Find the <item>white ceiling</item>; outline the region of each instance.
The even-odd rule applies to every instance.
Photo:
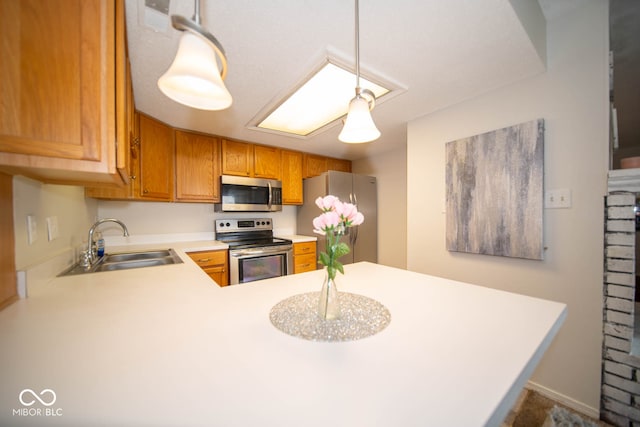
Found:
[[[248,129],[247,124],[262,110],[294,86],[322,61],[327,51],[348,62],[354,64],[354,3],[347,0],[201,0],[202,24],[219,40],[226,50],[229,68],[226,84],[234,99],[232,107],[222,111],[200,111],[177,104],[164,96],[157,87],[157,81],[174,59],[180,32],[170,28],[165,32],[157,32],[144,24],[138,14],[144,10],[144,0],[126,0],[127,26],[136,108],[173,126],[260,143],[354,160],[386,151],[406,143],[406,123],[411,120],[499,87],[544,71],[544,64],[521,21],[512,4],[532,4],[531,0],[364,0],[360,2],[360,53],[362,74],[373,73],[406,88],[405,92],[376,106],[372,116],[382,134],[379,140],[365,144],[351,145],[338,142],[339,123],[320,135],[305,139],[275,135]],[[563,13],[579,0],[540,0],[544,13],[548,18],[557,13]],[[179,14],[191,19],[195,4],[190,0],[171,0],[171,14]],[[534,13],[540,14],[539,4],[534,3]]]

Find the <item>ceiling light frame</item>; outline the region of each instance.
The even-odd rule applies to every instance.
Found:
[[[284,103],[325,67],[330,64],[347,72],[354,78],[353,59],[334,48],[329,47],[315,55],[309,63],[314,64],[309,67],[310,71],[306,73],[293,85],[272,98],[246,125],[246,129],[277,135],[306,140],[325,132],[342,122],[347,112],[347,108],[344,109],[344,113],[334,119],[304,135],[273,129],[258,126],[276,110],[281,107]],[[378,105],[383,103],[405,92],[406,86],[362,66],[361,78],[381,87],[389,91],[375,99]]]

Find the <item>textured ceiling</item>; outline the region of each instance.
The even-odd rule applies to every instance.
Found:
[[[538,3],[525,0],[366,0],[360,1],[360,53],[362,74],[376,74],[407,90],[403,93],[376,106],[372,116],[382,134],[380,139],[367,144],[349,145],[338,142],[339,124],[308,140],[265,133],[246,128],[255,115],[281,96],[308,74],[329,52],[350,64],[354,63],[354,3],[346,0],[201,0],[202,24],[221,42],[227,53],[229,67],[226,84],[234,99],[232,107],[222,111],[200,111],[177,104],[164,96],[157,88],[157,81],[174,59],[180,32],[170,29],[159,33],[143,23],[144,0],[126,0],[127,27],[136,106],[139,110],[175,126],[270,145],[352,159],[380,153],[406,143],[406,125],[408,121],[521,79],[543,72],[545,65],[530,34],[545,16],[567,12],[578,0],[541,0],[543,13]],[[194,4],[191,0],[170,0],[170,13],[192,18]],[[511,3],[527,6],[515,9]]]

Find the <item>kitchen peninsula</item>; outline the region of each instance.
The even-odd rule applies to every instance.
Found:
[[[175,248],[185,263],[164,266],[55,278],[0,313],[0,363],[4,368],[0,398],[0,425],[19,425],[236,426],[499,426],[566,317],[566,305],[369,263],[349,264],[338,278],[339,290],[368,296],[385,305],[391,313],[391,324],[374,336],[351,342],[314,342],[286,335],[269,323],[270,308],[293,294],[319,291],[324,271],[315,271],[220,288],[179,248]],[[37,394],[49,407],[32,397]]]

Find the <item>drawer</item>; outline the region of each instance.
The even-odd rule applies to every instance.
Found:
[[[296,243],[292,246],[294,246],[294,255],[303,255],[312,253],[315,254],[316,250],[316,241],[312,241],[310,242],[306,242]]]
[[[187,254],[201,267],[215,266],[224,265],[227,263],[227,250],[219,250],[217,251],[210,251],[188,252]]]
[[[311,271],[316,270],[316,257],[314,252],[313,254],[301,255],[296,255],[294,259],[294,274],[295,274],[307,271]]]

